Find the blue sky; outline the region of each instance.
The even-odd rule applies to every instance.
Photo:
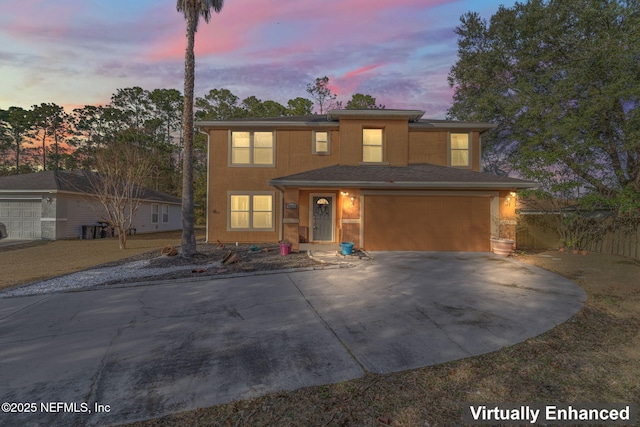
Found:
[[[295,97],[307,97],[306,85],[318,77],[329,76],[331,89],[345,102],[356,92],[370,94],[388,108],[408,108],[426,110],[425,117],[443,118],[451,102],[452,92],[445,78],[455,61],[457,48],[454,31],[462,14],[474,10],[488,20],[501,3],[510,8],[515,3],[495,0],[326,0],[322,2],[306,0],[286,0],[273,7],[274,2],[266,0],[226,0],[222,12],[213,16],[209,25],[201,21],[196,38],[196,96],[202,96],[212,88],[227,88],[242,99],[254,95],[263,100],[270,99],[283,103]],[[55,102],[69,110],[86,105],[107,104],[117,89],[135,86],[150,90],[157,88],[183,89],[185,26],[184,17],[175,10],[176,1],[140,0],[0,0],[0,108],[19,106],[26,108],[44,102]]]

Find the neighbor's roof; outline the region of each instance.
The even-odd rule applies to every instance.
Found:
[[[329,187],[393,189],[397,188],[410,189],[507,189],[530,188],[539,186],[535,182],[464,169],[427,164],[414,164],[404,167],[382,166],[346,166],[336,165],[273,179],[268,183],[273,186],[292,187]]]
[[[352,119],[404,119],[408,121],[410,129],[430,129],[434,130],[447,129],[456,129],[481,132],[496,128],[495,124],[479,122],[469,122],[434,119],[423,119],[424,111],[416,110],[375,109],[359,110],[344,110],[330,110],[327,114],[315,115],[288,116],[265,118],[247,118],[220,120],[203,120],[195,122],[195,126],[204,129],[222,129],[233,128],[237,129],[260,128],[309,127],[313,128],[322,127],[338,127],[341,118]]]
[[[0,177],[0,193],[49,192],[92,193],[92,188],[90,182],[86,175],[91,172],[79,170],[73,171],[45,171],[34,173],[22,174]],[[154,201],[176,204],[180,204],[182,199],[148,188],[143,188],[142,197],[143,200]]]

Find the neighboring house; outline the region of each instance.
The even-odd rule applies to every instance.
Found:
[[[47,240],[66,239],[76,239],[82,237],[82,225],[94,225],[102,219],[100,206],[87,195],[91,190],[90,182],[82,171],[45,171],[36,173],[0,177],[0,230],[6,230],[4,237],[15,239],[43,239]],[[133,227],[137,233],[177,230],[182,228],[180,199],[160,192],[145,188],[142,194],[142,204],[134,216]]]
[[[401,250],[490,251],[490,235],[515,236],[515,190],[537,186],[532,182],[480,172],[481,134],[495,126],[485,123],[471,123],[421,119],[423,110],[332,110],[327,115],[217,121],[199,121],[195,125],[209,136],[207,231],[208,242],[267,242],[290,241],[295,249],[302,242],[323,243],[349,241],[366,250]]]

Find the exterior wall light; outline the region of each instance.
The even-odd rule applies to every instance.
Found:
[[[351,202],[351,206],[353,207],[355,202],[355,197],[354,195],[347,192],[341,191],[340,193],[342,196],[349,197]]]
[[[510,206],[511,204],[511,200],[515,198],[516,196],[516,192],[513,191],[512,190],[506,198],[505,203],[506,206]]]

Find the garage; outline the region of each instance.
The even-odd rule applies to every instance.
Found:
[[[367,250],[420,251],[490,251],[490,197],[476,196],[419,196],[365,195],[364,200],[364,219],[363,247]]]
[[[7,237],[11,239],[41,239],[41,219],[42,205],[40,200],[2,200],[0,203],[0,224],[5,225],[0,227],[6,229]]]

